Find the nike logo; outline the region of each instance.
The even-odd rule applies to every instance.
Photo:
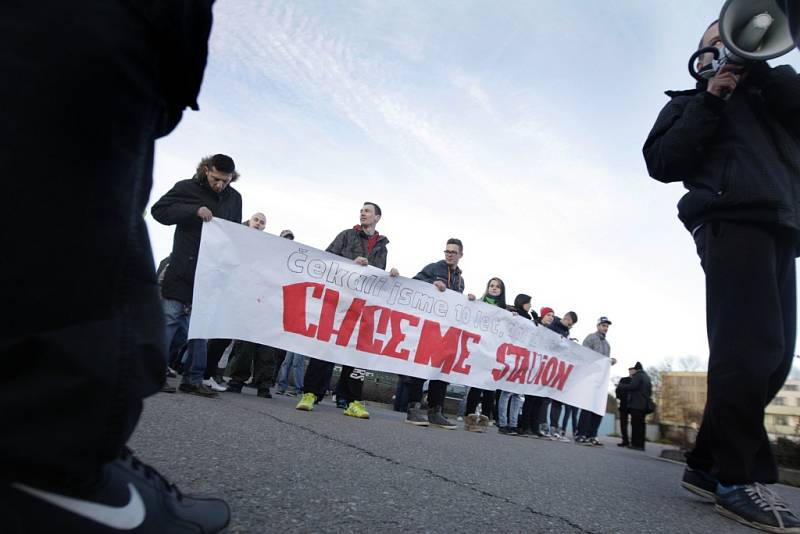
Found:
[[[129,502],[124,507],[115,507],[65,496],[30,487],[19,483],[13,483],[14,487],[51,504],[80,516],[106,526],[120,530],[133,530],[142,524],[145,518],[145,507],[139,492],[132,483],[127,483],[130,494]]]

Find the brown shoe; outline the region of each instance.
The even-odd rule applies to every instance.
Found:
[[[471,414],[464,417],[464,426],[465,430],[472,432],[484,432],[484,428],[482,428],[479,424],[478,416],[475,414]]]

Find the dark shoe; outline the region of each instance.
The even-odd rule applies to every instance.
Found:
[[[348,404],[347,400],[343,398],[341,399],[337,398],[336,404],[337,408],[343,409],[347,409]]]
[[[226,503],[219,499],[202,498],[183,495],[180,491],[153,468],[142,463],[129,452],[125,451],[119,458],[103,466],[98,482],[90,487],[76,488],[34,487],[19,483],[0,488],[0,501],[8,504],[12,516],[3,518],[5,526],[24,526],[25,532],[78,532],[87,534],[120,532],[133,530],[137,532],[182,533],[189,531],[207,534],[219,533],[227,527],[231,514]]]
[[[512,427],[508,426],[510,427],[506,427],[508,436],[509,435],[516,436],[519,434],[516,427]]]
[[[695,494],[711,501],[716,501],[716,490],[718,481],[709,474],[703,471],[696,469],[687,466],[684,471],[681,483],[683,488]]]
[[[242,392],[243,384],[231,381],[229,381],[225,390],[225,392],[234,393],[238,393],[240,394]]]
[[[763,484],[756,483],[738,487],[726,493],[717,492],[715,509],[721,514],[748,526],[774,533],[800,533],[800,518],[788,508],[787,504],[775,493]]]
[[[165,382],[160,391],[160,392],[167,393],[176,393],[177,389],[173,386],[166,382]]]
[[[209,398],[214,398],[218,396],[218,393],[208,388],[202,384],[193,384],[181,383],[179,387],[179,391],[186,393],[204,397]]]
[[[498,433],[501,434],[509,434],[509,431],[507,427],[501,427],[498,427]]]
[[[260,388],[262,389],[258,389],[257,394],[258,397],[266,398],[270,399],[273,398],[270,392],[270,388]]]
[[[626,442],[622,442],[617,444],[618,447],[628,447],[629,445],[630,444]]]
[[[421,404],[418,402],[409,404],[407,412],[406,423],[418,426],[428,426],[429,422],[428,419],[421,408]]]
[[[645,451],[645,449],[646,448],[642,447],[629,446],[630,449],[640,451]]]
[[[457,425],[448,420],[443,414],[441,406],[437,406],[429,409],[427,418],[431,426],[447,429],[451,429],[455,430],[457,427]]]
[[[602,444],[596,437],[592,437],[587,439],[587,443],[593,446],[603,446],[603,442]]]

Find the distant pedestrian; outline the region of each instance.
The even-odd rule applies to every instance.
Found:
[[[627,406],[631,419],[631,437],[630,448],[637,450],[644,451],[645,447],[645,417],[651,402],[652,390],[651,380],[648,374],[644,371],[641,363],[637,361],[633,369],[633,373],[629,383],[618,385],[619,390],[623,393],[627,393]]]

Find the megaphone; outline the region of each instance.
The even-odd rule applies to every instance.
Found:
[[[792,13],[787,7],[791,2],[784,0],[782,4],[776,0],[726,0],[719,15],[719,33],[724,46],[722,50],[710,46],[699,49],[691,57],[689,63],[690,74],[699,81],[706,80],[714,76],[727,63],[745,64],[752,61],[763,61],[784,55],[795,47],[796,39],[792,32],[787,12]],[[710,52],[714,57],[710,68],[698,73],[695,69],[696,58]]]

